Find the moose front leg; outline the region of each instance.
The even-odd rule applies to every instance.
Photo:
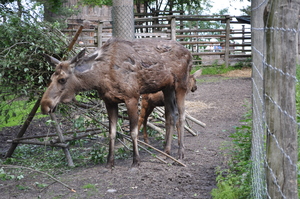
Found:
[[[109,121],[109,140],[110,138],[109,145],[109,151],[107,159],[107,163],[106,168],[112,169],[110,168],[114,167],[114,150],[115,146],[116,128],[118,116],[118,104],[114,103],[105,102],[105,103],[107,110]]]
[[[132,167],[138,167],[140,164],[140,158],[138,148],[138,140],[137,142],[138,136],[138,98],[131,98],[125,102],[126,104],[129,118],[130,126],[130,131],[133,144],[133,162]]]

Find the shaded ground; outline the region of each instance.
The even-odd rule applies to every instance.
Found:
[[[60,180],[76,190],[76,193],[72,192],[65,187],[58,183],[50,184],[54,181],[40,174],[37,175],[31,172],[21,180],[0,181],[0,198],[122,198],[126,199],[133,198],[139,199],[152,198],[171,199],[192,198],[209,199],[211,190],[216,187],[215,177],[215,168],[218,166],[224,166],[225,159],[220,153],[220,147],[224,141],[229,140],[228,135],[234,131],[234,126],[238,126],[240,120],[246,109],[244,105],[251,102],[251,80],[249,75],[249,71],[240,71],[223,76],[201,76],[197,84],[199,89],[194,93],[190,93],[187,98],[187,111],[194,117],[208,125],[205,129],[197,125],[193,124],[193,128],[200,134],[196,137],[186,132],[185,141],[186,150],[184,163],[188,166],[184,167],[171,164],[167,165],[160,162],[145,152],[141,152],[142,159],[142,163],[138,171],[131,172],[129,169],[132,162],[132,158],[124,160],[116,160],[114,171],[108,171],[104,169],[104,164],[99,165],[88,168],[76,168],[62,174],[56,175]],[[12,138],[13,129],[7,129],[0,132],[0,152],[3,153],[7,150],[6,140]],[[34,182],[38,180],[51,185],[43,189],[35,189]],[[36,123],[27,133],[36,134],[40,128],[45,128],[41,125]],[[177,149],[177,141],[174,139],[172,152],[175,157]],[[30,188],[25,190],[21,190],[16,187],[19,183]],[[161,147],[158,142],[152,139],[152,143]],[[85,185],[94,185],[89,187]],[[173,163],[169,159],[168,162]]]

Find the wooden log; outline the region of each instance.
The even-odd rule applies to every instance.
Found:
[[[206,124],[200,121],[188,114],[186,114],[186,118],[192,121],[205,128],[206,126]]]
[[[19,138],[23,137],[23,136],[26,131],[26,130],[30,124],[37,111],[37,108],[38,110],[40,104],[41,98],[39,98],[36,102],[33,108],[29,114],[21,129],[17,135],[16,137]],[[16,148],[18,144],[19,143],[12,143],[11,147],[10,147],[5,156],[5,158],[10,157],[11,157],[11,156]]]
[[[154,130],[162,134],[165,134],[165,132],[160,128],[156,126],[150,122],[148,120],[147,125],[148,126]]]
[[[33,139],[41,138],[50,137],[58,136],[57,133],[50,133],[52,134],[43,135],[27,136],[28,137],[16,138],[12,140],[15,141],[16,141],[16,142],[20,140]],[[101,129],[99,128],[95,128],[97,129],[87,129],[84,131],[68,131],[63,133],[63,135],[66,135],[74,133],[80,133],[94,131],[96,132],[89,133],[87,134],[93,135],[98,133],[102,133],[102,131],[100,132]]]
[[[83,29],[83,25],[80,25],[80,26],[76,32],[71,42],[67,48],[68,51],[71,51],[74,45]]]
[[[192,129],[185,125],[184,128],[190,133],[194,136],[197,136],[197,132],[196,134]]]
[[[196,134],[192,129],[185,125],[184,128],[190,133],[194,136],[197,136],[197,132]],[[165,112],[161,109],[163,108],[157,107],[156,108],[158,111],[159,109],[159,112],[163,113]],[[160,118],[161,120],[165,122],[164,118]],[[203,123],[199,121],[197,121],[200,123]],[[195,117],[194,119],[196,120]]]
[[[54,113],[50,113],[50,116],[51,118],[54,122],[57,133],[61,143],[65,143],[65,139],[64,139],[62,131],[57,121],[57,119]],[[68,164],[70,167],[74,167],[75,166],[73,162],[72,158],[69,152],[68,147],[64,147],[66,148],[62,148],[64,152],[67,159]]]
[[[16,140],[18,141],[12,140],[7,140],[8,143],[26,144],[39,145],[47,146],[56,147],[66,148],[70,145],[67,143],[53,143],[50,141],[45,141],[43,142],[31,140]]]
[[[139,147],[144,150],[148,153],[153,157],[154,157],[162,162],[166,164],[169,164],[161,158],[157,156],[153,156],[155,155],[144,147],[138,144],[138,148]],[[127,137],[126,137],[124,137],[125,139],[131,142],[133,141],[129,138]],[[120,140],[119,139],[120,143],[122,143],[126,148],[127,146]]]

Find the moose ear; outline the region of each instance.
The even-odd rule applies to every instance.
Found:
[[[84,56],[86,52],[86,49],[81,50],[73,59],[72,57],[71,64],[76,62]]]
[[[194,79],[195,78],[199,77],[202,73],[202,69],[200,69],[196,71],[193,75]]]
[[[46,54],[44,54],[44,56],[47,62],[51,65],[55,67],[57,64],[62,63],[60,61],[53,57]]]

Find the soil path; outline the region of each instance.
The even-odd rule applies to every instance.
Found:
[[[184,163],[188,166],[186,167],[175,165],[169,160],[169,165],[164,164],[147,154],[141,151],[142,163],[138,171],[129,170],[130,166],[132,162],[132,158],[124,160],[116,160],[114,171],[108,171],[104,169],[104,165],[100,165],[89,168],[77,168],[57,176],[60,180],[75,189],[76,193],[70,191],[57,182],[42,190],[42,191],[35,189],[33,185],[36,179],[30,179],[30,175],[23,180],[17,181],[12,180],[8,181],[0,181],[0,190],[1,194],[0,198],[92,198],[127,199],[131,198],[138,199],[155,198],[160,199],[172,199],[193,198],[206,199],[211,198],[210,193],[212,189],[216,187],[215,177],[215,168],[218,166],[224,166],[225,159],[221,153],[220,147],[224,141],[229,140],[228,135],[235,131],[233,126],[238,126],[246,109],[244,105],[251,102],[251,80],[248,73],[245,75],[240,75],[230,74],[226,76],[201,76],[197,84],[199,89],[194,93],[188,95],[186,103],[188,112],[194,117],[208,125],[205,129],[193,123],[193,128],[196,129],[199,135],[195,137],[186,132],[185,141],[186,150]],[[0,142],[2,154],[7,148],[5,141],[12,136],[8,129],[0,133]],[[172,149],[173,155],[176,156],[177,150],[177,141],[173,140]],[[25,184],[31,189],[23,190],[18,189],[16,185],[21,183]],[[49,185],[52,181],[43,176],[38,177],[44,179]],[[152,140],[153,144],[157,141]],[[85,185],[94,185],[89,187]],[[38,178],[35,174],[34,178]]]

